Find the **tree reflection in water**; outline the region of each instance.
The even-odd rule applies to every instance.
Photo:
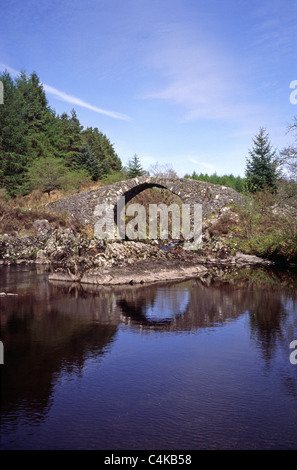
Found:
[[[99,361],[113,347],[119,328],[125,325],[133,330],[182,333],[222,326],[248,312],[251,337],[258,347],[267,366],[274,364],[276,373],[289,395],[297,397],[297,369],[289,366],[289,344],[297,335],[297,301],[296,274],[278,273],[275,284],[269,283],[275,274],[269,275],[265,282],[257,276],[257,271],[249,271],[244,276],[229,277],[228,282],[210,275],[204,278],[177,283],[156,284],[141,286],[104,287],[48,282],[46,273],[36,273],[35,269],[24,272],[18,268],[2,268],[0,270],[0,282],[9,292],[18,292],[18,296],[0,298],[1,316],[1,339],[5,346],[5,366],[1,368],[1,416],[9,415],[10,427],[17,418],[17,409],[22,409],[23,419],[34,414],[36,422],[44,420],[52,401],[54,388],[60,376],[70,374],[81,374],[87,360],[93,358]],[[286,359],[287,369],[285,373],[272,361],[278,352]]]

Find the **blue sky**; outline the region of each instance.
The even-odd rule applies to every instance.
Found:
[[[50,105],[59,114],[75,109],[82,125],[96,127],[108,136],[124,165],[136,153],[145,169],[157,162],[170,165],[181,176],[194,171],[220,174],[229,173],[243,176],[248,153],[253,138],[261,126],[267,128],[273,148],[281,148],[291,142],[285,130],[297,113],[297,104],[290,103],[290,83],[297,78],[297,0],[14,0],[1,0],[0,29],[0,69],[10,71],[12,75],[23,69],[28,73],[36,71],[45,88]]]

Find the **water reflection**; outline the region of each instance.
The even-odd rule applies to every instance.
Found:
[[[163,333],[185,334],[221,327],[248,313],[248,325],[251,337],[260,352],[267,367],[274,367],[276,378],[290,396],[297,397],[297,369],[290,367],[288,345],[297,335],[297,302],[296,277],[290,278],[289,287],[268,286],[251,273],[246,278],[232,278],[227,282],[210,275],[200,279],[177,283],[155,284],[146,286],[104,287],[47,282],[47,272],[41,269],[37,272],[33,269],[6,268],[0,267],[1,291],[17,293],[17,296],[0,297],[1,319],[1,339],[5,346],[5,364],[1,369],[1,408],[3,431],[17,424],[21,412],[23,421],[32,420],[36,423],[44,421],[53,402],[54,388],[61,378],[82,374],[86,362],[92,358],[98,362],[112,349],[121,328],[129,328],[134,334],[145,331]]]
[[[137,290],[126,290],[123,296],[116,302],[121,311],[123,322],[130,325],[162,329],[167,325],[175,325],[178,317],[186,313],[190,302],[190,294],[186,284],[177,284],[170,289],[161,286],[156,288],[155,286],[145,290],[141,289]]]

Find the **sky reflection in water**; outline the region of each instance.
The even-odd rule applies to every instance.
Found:
[[[1,336],[5,349],[5,363],[1,368],[1,449],[161,449],[296,448],[297,422],[297,367],[289,362],[289,343],[297,337],[297,309],[296,276],[286,282],[287,274],[277,273],[276,283],[265,284],[253,281],[253,275],[233,285],[208,279],[158,285],[104,288],[48,283],[46,271],[13,267],[0,267],[1,291],[19,293],[15,296],[1,298]]]

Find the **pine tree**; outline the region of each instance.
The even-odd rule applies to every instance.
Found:
[[[76,111],[72,108],[70,117],[67,113],[62,113],[58,118],[59,122],[56,125],[57,134],[54,136],[54,140],[56,143],[60,157],[64,159],[70,168],[72,164],[83,143],[82,138],[82,129],[83,129],[77,116]]]
[[[265,129],[261,127],[258,133],[253,140],[254,146],[249,152],[250,158],[247,158],[246,170],[245,171],[248,190],[252,192],[260,191],[266,188],[275,191],[276,189],[278,176],[276,158],[275,159],[276,151],[272,151],[272,147],[269,141],[269,137]]]
[[[13,152],[23,154],[26,152],[25,133],[26,130],[24,121],[22,118],[22,106],[17,92],[17,88],[9,74],[5,71],[0,77],[4,87],[4,92],[5,98],[4,103],[0,107],[0,127],[1,131],[0,138],[0,147],[3,152]]]
[[[84,143],[80,149],[79,153],[77,153],[73,160],[73,165],[72,165],[74,169],[82,169],[86,170],[94,181],[97,181],[101,173],[101,168],[99,160],[96,157],[93,151],[92,151],[87,143]]]
[[[61,181],[57,182],[57,168],[65,167],[69,170],[65,173],[68,185],[78,184],[81,180],[91,177],[96,180],[110,174],[120,173],[122,169],[122,164],[111,143],[105,135],[97,129],[87,128],[85,131],[73,109],[70,116],[66,112],[59,116],[49,106],[43,86],[35,72],[29,76],[22,71],[14,81],[7,71],[0,75],[4,90],[4,103],[0,107],[0,187],[4,187],[10,196],[25,194],[29,191],[30,183],[36,186],[37,182],[36,178],[40,177],[43,182],[39,187],[48,188],[61,185]],[[42,171],[38,173],[34,165],[34,161],[38,162],[39,168],[46,162],[46,170],[48,177],[48,183],[42,176]],[[55,165],[51,158],[58,160]],[[42,189],[48,191],[52,189]]]
[[[122,164],[120,159],[116,153],[113,146],[108,138],[101,132],[96,128],[89,127],[82,132],[82,136],[85,143],[86,142],[91,150],[94,154],[98,161],[100,165],[100,178],[114,171],[122,171]]]
[[[25,72],[21,72],[19,76],[15,79],[18,99],[21,107],[21,115],[25,131],[26,153],[28,157],[32,160],[39,157],[47,157],[53,154],[53,150],[50,141],[46,132],[47,125],[51,119],[53,112],[49,106],[48,103],[45,92],[37,74],[34,72],[28,77]]]
[[[27,146],[26,139],[27,127],[22,114],[22,107],[21,102],[16,85],[13,81],[8,72],[4,72],[0,77],[4,88],[4,103],[0,107],[0,186],[6,189],[9,195],[14,196],[26,192],[25,170],[27,165]]]
[[[134,178],[138,176],[142,176],[144,173],[144,171],[140,163],[140,161],[136,153],[134,155],[130,161],[129,159],[127,171],[127,176],[129,179]]]

